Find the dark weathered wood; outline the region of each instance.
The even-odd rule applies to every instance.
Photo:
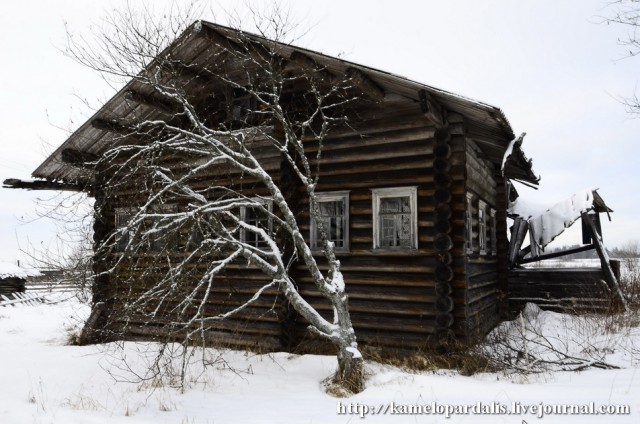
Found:
[[[438,158],[447,159],[451,157],[451,153],[452,153],[450,145],[449,145],[445,143],[436,143],[435,147],[434,148],[434,155]]]
[[[601,283],[605,275],[600,268],[566,268],[562,269],[548,268],[521,268],[509,270],[509,293],[511,312],[516,313],[528,302],[536,303],[544,309],[568,312],[606,312],[611,306],[611,292],[605,283]]]
[[[431,94],[426,91],[427,90],[421,89],[418,93],[420,101],[420,105],[422,113],[437,126],[442,126],[444,123],[443,113],[443,109],[441,105],[435,100]]]
[[[595,245],[586,245],[588,246],[583,246],[576,248],[574,248],[548,254],[540,255],[534,258],[527,258],[518,260],[518,264],[523,264],[541,261],[569,255],[595,249]]]
[[[513,224],[512,233],[509,246],[509,255],[508,257],[510,266],[514,266],[518,257],[520,250],[526,236],[528,229],[528,222],[520,217],[516,217]]]
[[[25,189],[30,190],[51,190],[66,191],[79,192],[84,191],[88,188],[81,185],[42,180],[26,181],[18,179],[7,179],[3,181],[3,187],[6,188]]]
[[[331,82],[337,79],[337,76],[318,64],[314,59],[307,55],[299,51],[295,50],[290,54],[289,62],[308,72],[311,72],[313,76],[317,77],[322,81]]]
[[[434,246],[437,251],[444,252],[450,250],[453,246],[453,242],[451,238],[451,237],[446,234],[441,233],[437,235],[436,236],[434,240]]]
[[[0,278],[0,295],[10,295],[14,293],[20,293],[25,292],[25,286],[26,280],[22,278],[14,277],[7,277],[5,278]]]
[[[101,316],[105,311],[106,306],[104,302],[99,302],[92,305],[91,313],[89,317],[85,323],[80,335],[78,342],[80,345],[84,345],[94,343],[100,338],[95,336],[100,333],[100,329],[97,325]]]
[[[98,161],[101,156],[94,154],[70,148],[66,148],[61,151],[61,158],[62,162],[78,166],[84,166],[89,163]]]
[[[152,107],[171,115],[178,113],[182,109],[181,105],[164,96],[158,95],[152,95],[133,90],[127,90],[124,97],[134,102]]]
[[[616,301],[616,306],[623,311],[627,311],[627,304],[616,277],[610,265],[608,256],[604,247],[601,236],[598,232],[595,224],[589,217],[588,212],[582,212],[582,219],[587,225],[590,228],[594,245],[600,259],[602,269],[607,283]]]
[[[121,120],[117,119],[108,119],[96,118],[91,121],[91,125],[95,128],[101,130],[109,131],[114,133],[123,135],[130,134],[135,132],[135,127],[129,123],[126,123]]]
[[[382,102],[385,98],[385,93],[383,89],[362,71],[354,67],[350,67],[345,70],[345,75],[351,82],[355,86],[366,96],[370,99],[376,102]]]
[[[435,172],[444,174],[448,173],[451,168],[451,165],[449,161],[445,159],[435,159],[433,163],[433,167]]]

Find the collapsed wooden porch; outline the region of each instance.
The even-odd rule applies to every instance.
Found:
[[[522,310],[527,303],[535,303],[543,309],[560,312],[579,313],[605,313],[611,310],[614,305],[611,292],[605,281],[605,275],[600,267],[582,267],[566,268],[515,268],[509,270],[509,308],[511,314],[516,314]]]
[[[566,201],[555,205],[537,216],[531,216],[512,208],[510,216],[514,221],[511,231],[509,250],[508,290],[509,312],[512,316],[522,310],[526,303],[534,303],[544,309],[572,313],[601,313],[627,309],[626,300],[620,289],[620,262],[610,260],[603,242],[600,220],[600,213],[609,214],[612,210],[608,208],[596,190],[588,190],[573,196]],[[544,248],[577,220],[582,221],[582,240],[583,246],[543,255]],[[596,250],[600,266],[592,267],[545,267],[542,262],[590,250]],[[522,247],[528,234],[530,243],[527,247]],[[539,264],[533,267],[524,267],[525,264]]]

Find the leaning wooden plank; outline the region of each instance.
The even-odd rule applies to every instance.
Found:
[[[91,313],[82,330],[78,342],[81,345],[85,345],[90,343],[95,342],[96,332],[96,325],[100,316],[105,310],[105,302],[97,302],[93,307]]]
[[[521,247],[523,243],[528,230],[528,222],[520,217],[516,217],[514,220],[512,237],[511,238],[509,248],[509,262],[511,266],[515,265]]]
[[[592,239],[595,247],[600,259],[602,268],[606,281],[615,297],[618,303],[618,307],[623,311],[627,311],[627,304],[621,290],[617,279],[611,267],[609,258],[603,245],[601,236],[598,232],[594,223],[589,217],[587,212],[582,212],[582,219],[590,229],[592,233]]]

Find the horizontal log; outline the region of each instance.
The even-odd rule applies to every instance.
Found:
[[[134,90],[127,90],[125,93],[125,98],[131,101],[151,107],[165,113],[172,115],[182,111],[182,106],[178,103],[165,96],[154,94],[147,94]]]
[[[77,184],[71,184],[51,181],[41,180],[26,181],[18,179],[11,178],[3,180],[3,188],[8,188],[34,190],[51,190],[66,191],[79,192],[87,190],[88,187]]]
[[[96,118],[91,121],[91,126],[96,129],[101,130],[112,132],[117,134],[124,135],[132,134],[136,132],[135,126],[131,124],[118,119],[108,119]]]

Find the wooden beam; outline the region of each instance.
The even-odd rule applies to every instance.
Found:
[[[69,148],[61,150],[61,158],[62,162],[67,164],[83,166],[88,163],[95,162],[99,160],[100,156],[98,155]]]
[[[271,63],[274,57],[262,44],[254,41],[247,37],[240,42],[234,40],[222,34],[218,31],[206,25],[202,25],[199,33],[231,55],[244,55],[259,63]]]
[[[609,259],[603,244],[601,236],[598,232],[594,222],[589,217],[587,212],[583,212],[581,215],[582,219],[591,230],[593,236],[592,239],[597,252],[600,258],[602,270],[606,281],[616,302],[615,306],[623,311],[628,310],[626,301],[622,293],[617,279],[611,267]]]
[[[91,121],[91,124],[94,128],[111,132],[124,135],[134,133],[135,131],[134,127],[128,124],[123,123],[121,120],[115,119],[108,119],[96,118]]]
[[[173,73],[177,77],[191,81],[195,81],[200,85],[207,87],[215,82],[215,73],[210,70],[191,64],[186,64],[180,61],[175,61],[165,64],[165,65],[169,72]]]
[[[518,254],[523,243],[529,227],[528,222],[520,217],[516,217],[514,220],[512,232],[509,245],[509,253],[508,258],[510,267],[517,265]]]
[[[25,181],[18,179],[7,179],[3,181],[3,188],[35,190],[50,190],[69,191],[80,192],[85,190],[85,187],[77,184],[71,184],[55,182],[43,180]]]
[[[345,76],[362,92],[370,99],[376,102],[382,102],[384,99],[386,94],[383,88],[381,87],[366,74],[357,68],[350,67],[345,70]]]
[[[246,50],[243,46],[236,42],[221,34],[217,31],[207,25],[201,25],[199,31],[199,35],[206,37],[207,39],[211,41],[216,45],[227,51],[232,52],[240,53]]]
[[[440,105],[424,88],[418,91],[420,103],[421,110],[424,116],[433,122],[437,126],[435,127],[440,127],[444,125],[443,109]]]
[[[331,82],[335,81],[337,79],[336,75],[332,73],[326,69],[317,64],[317,63],[314,59],[307,55],[298,51],[294,50],[289,57],[289,61],[300,68],[306,71],[311,72],[322,81]]]
[[[133,90],[129,90],[124,94],[127,99],[137,103],[152,107],[168,114],[174,114],[180,112],[182,108],[181,105],[161,95],[153,95],[146,94]]]
[[[576,253],[578,253],[590,250],[595,249],[594,245],[590,244],[590,245],[570,249],[558,252],[551,253],[549,254],[541,255],[535,258],[529,258],[523,259],[518,261],[519,264],[524,264],[549,259],[565,256]]]

